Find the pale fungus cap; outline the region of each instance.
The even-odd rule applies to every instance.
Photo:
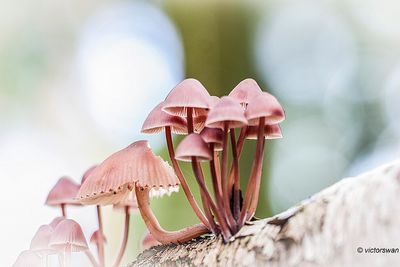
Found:
[[[239,83],[230,93],[229,96],[235,98],[242,106],[246,107],[246,106],[252,98],[254,98],[258,96],[262,93],[262,91],[258,84],[254,79],[248,78]]]
[[[79,185],[72,180],[71,178],[64,176],[65,177],[61,177],[49,193],[46,201],[45,204],[51,206],[58,206],[63,204],[74,205],[80,205],[80,203],[75,200],[75,197],[79,189]]]
[[[265,124],[276,124],[281,122],[285,119],[285,115],[284,111],[282,107],[276,98],[269,93],[263,92],[261,95],[251,99],[246,109],[245,114],[249,124],[251,126],[259,124],[259,118],[265,117]]]
[[[201,132],[200,135],[205,142],[209,144],[212,143],[214,144],[214,149],[217,150],[222,150],[223,138],[223,132],[221,129],[217,128],[209,128],[205,127]]]
[[[101,239],[102,239],[103,243],[106,244],[107,242],[106,237],[99,231],[101,230],[96,230],[96,232],[95,230],[91,236],[90,241],[90,243],[97,244],[99,244]]]
[[[49,242],[54,230],[51,226],[47,225],[43,225],[39,227],[39,228],[31,241],[30,246],[30,250],[35,252],[41,255],[47,255],[57,253],[57,252],[49,247]]]
[[[149,134],[162,132],[167,126],[171,127],[171,131],[176,134],[187,134],[187,125],[186,120],[180,117],[169,114],[163,111],[162,109],[164,102],[159,103],[149,114],[143,124],[141,131],[143,133]]]
[[[175,87],[168,95],[164,102],[163,110],[169,114],[178,116],[183,117],[187,117],[187,107],[193,108],[193,115],[194,117],[207,114],[210,103],[210,96],[208,92],[204,86],[197,80],[192,78],[184,80]]]
[[[49,243],[49,247],[56,250],[60,252],[69,251],[74,252],[78,252],[83,251],[88,249],[88,246],[80,225],[76,221],[69,219],[65,219],[57,225],[50,239]]]
[[[275,125],[265,125],[264,128],[264,138],[267,139],[277,139],[282,138],[282,135],[280,127],[278,124],[273,124]],[[246,131],[246,139],[257,139],[258,131],[258,126],[249,126]]]
[[[85,183],[84,182],[91,173],[97,166],[98,165],[94,165],[92,166],[88,169],[86,170],[81,179],[81,184]]]
[[[177,190],[174,188],[180,184],[173,170],[169,164],[160,157],[155,155],[152,151],[147,141],[142,140],[133,143],[127,147],[113,154],[105,160],[94,170],[81,187],[78,193],[77,197],[82,204],[94,204],[101,205],[116,204],[128,198],[130,192],[135,186],[142,187],[150,187],[156,190],[163,189],[170,190]]]
[[[212,159],[212,155],[210,150],[206,142],[202,138],[199,134],[193,133],[184,138],[178,146],[176,150],[175,157],[177,160],[190,162],[192,159],[192,157],[196,157],[200,161],[208,161]]]
[[[12,266],[13,267],[41,267],[42,265],[41,258],[34,252],[29,250],[25,250],[20,253],[16,261]]]
[[[213,128],[217,128],[224,129],[224,123],[228,123],[228,128],[234,128],[241,127],[247,125],[247,121],[244,112],[243,108],[238,101],[231,97],[223,96],[217,104],[210,109],[205,125],[206,127]]]

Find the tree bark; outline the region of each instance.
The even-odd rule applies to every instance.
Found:
[[[286,266],[400,266],[400,160],[385,165],[356,177],[346,178],[311,197],[285,212],[271,218],[255,221],[244,226],[231,242],[224,244],[221,238],[210,235],[202,237],[183,244],[177,244],[157,246],[143,252],[131,266]]]

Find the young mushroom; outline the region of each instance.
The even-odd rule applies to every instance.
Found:
[[[89,250],[87,243],[81,228],[79,224],[75,221],[70,219],[65,219],[58,224],[54,230],[49,242],[49,247],[62,253],[63,253],[63,266],[70,266],[71,252],[83,252],[86,254],[93,266],[98,266],[93,256]]]
[[[265,125],[277,124],[285,119],[285,114],[283,109],[275,97],[268,93],[264,92],[262,94],[250,100],[245,113],[245,114],[250,126],[258,126],[256,151],[248,184],[239,220],[239,225],[243,225],[244,221],[249,219],[254,216],[255,210],[258,200],[261,178],[262,165],[263,161],[265,140],[264,135]]]
[[[51,190],[48,195],[45,204],[49,206],[59,206],[61,209],[63,217],[66,217],[66,205],[79,205],[81,204],[74,199],[79,189],[79,185],[74,182],[71,178],[65,176],[61,177]]]
[[[223,197],[224,210],[232,231],[236,233],[238,229],[236,221],[238,217],[240,208],[240,195],[239,172],[239,167],[238,156],[236,148],[236,142],[234,128],[239,128],[247,125],[247,121],[242,107],[238,101],[231,97],[222,97],[218,103],[210,109],[206,123],[206,127],[213,128],[218,128],[223,130],[223,145],[221,165],[221,174]],[[233,180],[231,183],[227,174],[228,162],[228,133],[229,131],[232,145],[233,165],[234,171]],[[231,185],[233,185],[233,209],[230,208],[230,193],[232,190]]]

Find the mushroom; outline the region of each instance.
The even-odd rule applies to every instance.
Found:
[[[49,241],[49,247],[63,253],[63,266],[70,266],[71,252],[84,252],[87,256],[91,262],[93,266],[98,266],[93,256],[89,250],[87,243],[81,228],[79,224],[75,221],[70,219],[65,219],[58,224],[55,229]]]
[[[30,248],[30,250],[38,254],[44,263],[45,264],[42,265],[47,266],[47,256],[51,254],[56,254],[57,252],[49,247],[49,242],[54,230],[51,226],[47,225],[43,225],[39,227],[39,228],[31,241]]]
[[[79,185],[75,183],[72,179],[66,176],[62,176],[58,181],[51,190],[48,195],[45,204],[49,206],[61,206],[62,216],[66,218],[66,212],[65,205],[79,205],[81,204],[74,199],[79,189]]]
[[[220,204],[217,209],[217,207],[213,201],[206,187],[204,176],[200,167],[199,161],[209,161],[213,159],[213,155],[206,142],[202,139],[200,135],[195,133],[193,133],[184,138],[177,148],[175,159],[183,161],[188,161],[192,163],[192,167],[197,181],[200,187],[202,195],[206,201],[206,205],[212,209],[219,222],[225,239],[228,240],[231,236],[231,235],[223,215],[223,208]],[[213,219],[210,209],[205,208],[207,218],[210,223],[211,230],[216,234],[218,234],[218,230]],[[220,198],[219,198],[217,193],[217,203],[221,204]],[[217,177],[214,176],[213,179],[215,186]]]
[[[95,204],[115,204],[124,200],[128,197],[130,190],[135,188],[139,209],[146,224],[151,231],[154,237],[161,242],[168,243],[175,242],[178,240],[187,240],[199,235],[209,232],[206,227],[198,225],[188,228],[187,231],[167,232],[162,229],[153,215],[149,206],[149,194],[151,190],[160,191],[164,193],[175,191],[179,183],[171,167],[161,157],[154,155],[147,141],[142,140],[135,142],[126,148],[119,151],[110,156],[97,167],[81,187],[78,196],[81,202]],[[138,194],[138,191],[142,192]]]
[[[236,144],[234,128],[242,127],[247,125],[247,121],[245,117],[243,108],[238,101],[231,97],[225,97],[227,96],[221,98],[219,102],[210,109],[206,122],[206,127],[213,128],[218,128],[223,130],[223,145],[221,165],[221,179],[223,183],[222,189],[223,195],[224,208],[230,227],[234,232],[238,231],[234,215],[237,219],[240,208],[240,198],[239,169],[238,157],[236,148]],[[234,170],[233,181],[234,182],[230,183],[227,175],[228,159],[228,132],[230,132],[231,141],[232,143],[233,166]],[[233,211],[233,215],[230,206],[230,200],[231,184],[233,185],[234,189],[233,200],[234,198]]]
[[[268,93],[264,92],[262,94],[251,99],[248,104],[245,114],[250,126],[256,125],[258,126],[256,150],[251,172],[247,187],[246,193],[241,210],[239,221],[239,225],[243,225],[244,221],[249,219],[254,216],[255,210],[257,205],[261,180],[261,175],[265,144],[264,133],[265,125],[275,124],[279,123],[285,119],[285,114],[283,109],[275,97]]]
[[[207,220],[198,205],[194,197],[175,158],[175,153],[171,133],[175,133],[179,134],[183,133],[187,133],[187,125],[186,120],[180,117],[168,114],[162,110],[164,103],[165,102],[161,102],[151,111],[143,124],[141,132],[144,133],[157,133],[161,132],[165,130],[165,135],[170,159],[175,172],[182,186],[184,192],[190,204],[196,215],[204,225],[208,226],[209,224]]]
[[[20,253],[16,261],[13,265],[12,267],[28,267],[26,266],[33,267],[41,267],[42,265],[41,258],[34,252],[29,250],[25,250]]]
[[[100,248],[105,246],[103,245],[107,243],[107,242],[106,238],[102,231],[98,230],[94,231],[91,236],[90,239],[90,243],[95,244],[97,249],[98,257],[99,255],[99,259],[101,262],[100,255],[101,253]],[[100,261],[100,265],[103,266],[102,264]]]

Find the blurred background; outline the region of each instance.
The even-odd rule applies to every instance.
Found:
[[[90,0],[80,1],[18,0],[12,1],[0,0],[0,178],[2,184],[0,210],[1,266],[11,266],[20,251],[27,249],[37,228],[61,214],[59,210],[44,206],[47,193],[62,175],[70,175],[77,183],[88,167],[103,160],[112,153],[139,139],[149,139],[154,150],[166,159],[163,136],[145,136],[139,133],[143,121],[150,110],[166,96],[171,88],[186,77],[198,78],[212,94],[219,96],[226,94],[244,78],[253,77],[263,89],[276,95],[286,110],[287,120],[282,123],[283,139],[268,142],[262,191],[257,217],[265,217],[280,212],[346,176],[352,176],[400,156],[400,3],[395,0],[342,0],[196,1],[161,0],[155,1],[128,1]],[[177,229],[198,222],[185,199],[182,191],[167,198],[153,200],[152,207],[165,229]],[[106,235],[108,239],[107,258],[112,260],[121,240],[123,215],[106,206],[104,210]],[[146,228],[137,213],[132,217],[131,234],[123,264],[132,261],[140,250],[140,241]],[[80,222],[88,239],[97,226],[94,207],[68,208],[69,216]],[[248,173],[254,145],[249,141],[242,164],[243,177]],[[75,267],[84,265],[84,256],[74,255]],[[198,193],[188,168],[188,177],[194,190]]]

